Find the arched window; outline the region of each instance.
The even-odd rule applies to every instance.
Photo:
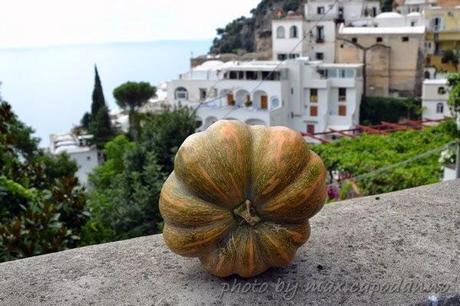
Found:
[[[437,103],[436,109],[436,113],[439,114],[445,113],[444,112],[444,104],[442,103]]]
[[[283,26],[279,26],[276,31],[277,37],[278,38],[285,38],[285,28]]]
[[[290,29],[290,38],[297,38],[298,36],[298,31],[297,26],[293,25],[295,26],[291,26]]]
[[[175,99],[188,99],[188,92],[186,88],[182,87],[178,87],[175,91]]]
[[[272,97],[271,100],[271,107],[269,108],[274,109],[280,107],[281,105],[280,101],[278,97]]]
[[[424,78],[426,79],[430,79],[430,72],[429,71],[425,71],[424,74]]]

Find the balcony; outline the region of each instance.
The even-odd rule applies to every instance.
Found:
[[[362,198],[327,205],[311,221],[312,234],[310,240],[298,250],[295,260],[285,268],[272,269],[258,277],[246,280],[235,276],[223,279],[211,276],[205,272],[197,259],[180,257],[172,253],[165,245],[161,235],[157,235],[81,248],[0,264],[0,304],[7,305],[170,305],[286,304],[303,305],[309,301],[320,301],[321,305],[435,305],[426,303],[430,294],[439,295],[439,305],[460,305],[460,283],[457,278],[460,273],[458,250],[460,180],[456,180],[397,192]],[[340,289],[341,284],[363,286],[365,291],[352,291]],[[319,291],[307,286],[328,284],[333,288],[329,291]],[[434,283],[437,289],[426,291],[413,289],[420,284],[426,288]],[[257,288],[246,292],[241,288]],[[396,291],[388,291],[388,285],[393,287]]]

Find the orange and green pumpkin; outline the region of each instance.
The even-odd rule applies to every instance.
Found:
[[[179,255],[199,258],[206,270],[215,275],[223,277],[236,273],[243,277],[251,277],[261,273],[272,267],[283,267],[288,265],[295,255],[296,250],[309,239],[310,229],[308,220],[322,208],[326,199],[325,168],[320,158],[310,150],[299,133],[284,127],[250,126],[235,120],[223,120],[216,122],[205,131],[189,136],[176,153],[174,169],[162,188],[160,200],[160,210],[164,220],[163,236],[169,248]]]

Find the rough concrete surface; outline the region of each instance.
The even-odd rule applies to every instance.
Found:
[[[386,305],[428,305],[428,297],[435,293],[441,301],[438,305],[458,305],[460,289],[460,180],[397,192],[347,201],[328,205],[312,220],[312,237],[299,251],[293,263],[285,269],[273,269],[258,277],[248,280],[235,277],[220,279],[207,274],[202,269],[198,260],[175,255],[166,248],[161,235],[152,236],[82,248],[0,264],[0,304],[5,305],[214,305]],[[311,286],[319,286],[315,291]]]

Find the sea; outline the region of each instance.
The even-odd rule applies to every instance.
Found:
[[[41,147],[47,147],[49,143],[49,135],[53,133],[63,133],[68,131],[74,126],[78,124],[83,114],[90,109],[92,92],[94,84],[94,66],[97,65],[103,88],[106,101],[110,109],[117,108],[112,93],[114,88],[127,81],[145,81],[157,86],[162,82],[177,78],[179,74],[187,71],[190,67],[190,57],[207,53],[211,44],[211,40],[200,41],[165,41],[76,45],[28,48],[0,49],[0,90],[2,98],[13,106],[14,111],[20,119],[35,130],[34,136],[41,138]]]

